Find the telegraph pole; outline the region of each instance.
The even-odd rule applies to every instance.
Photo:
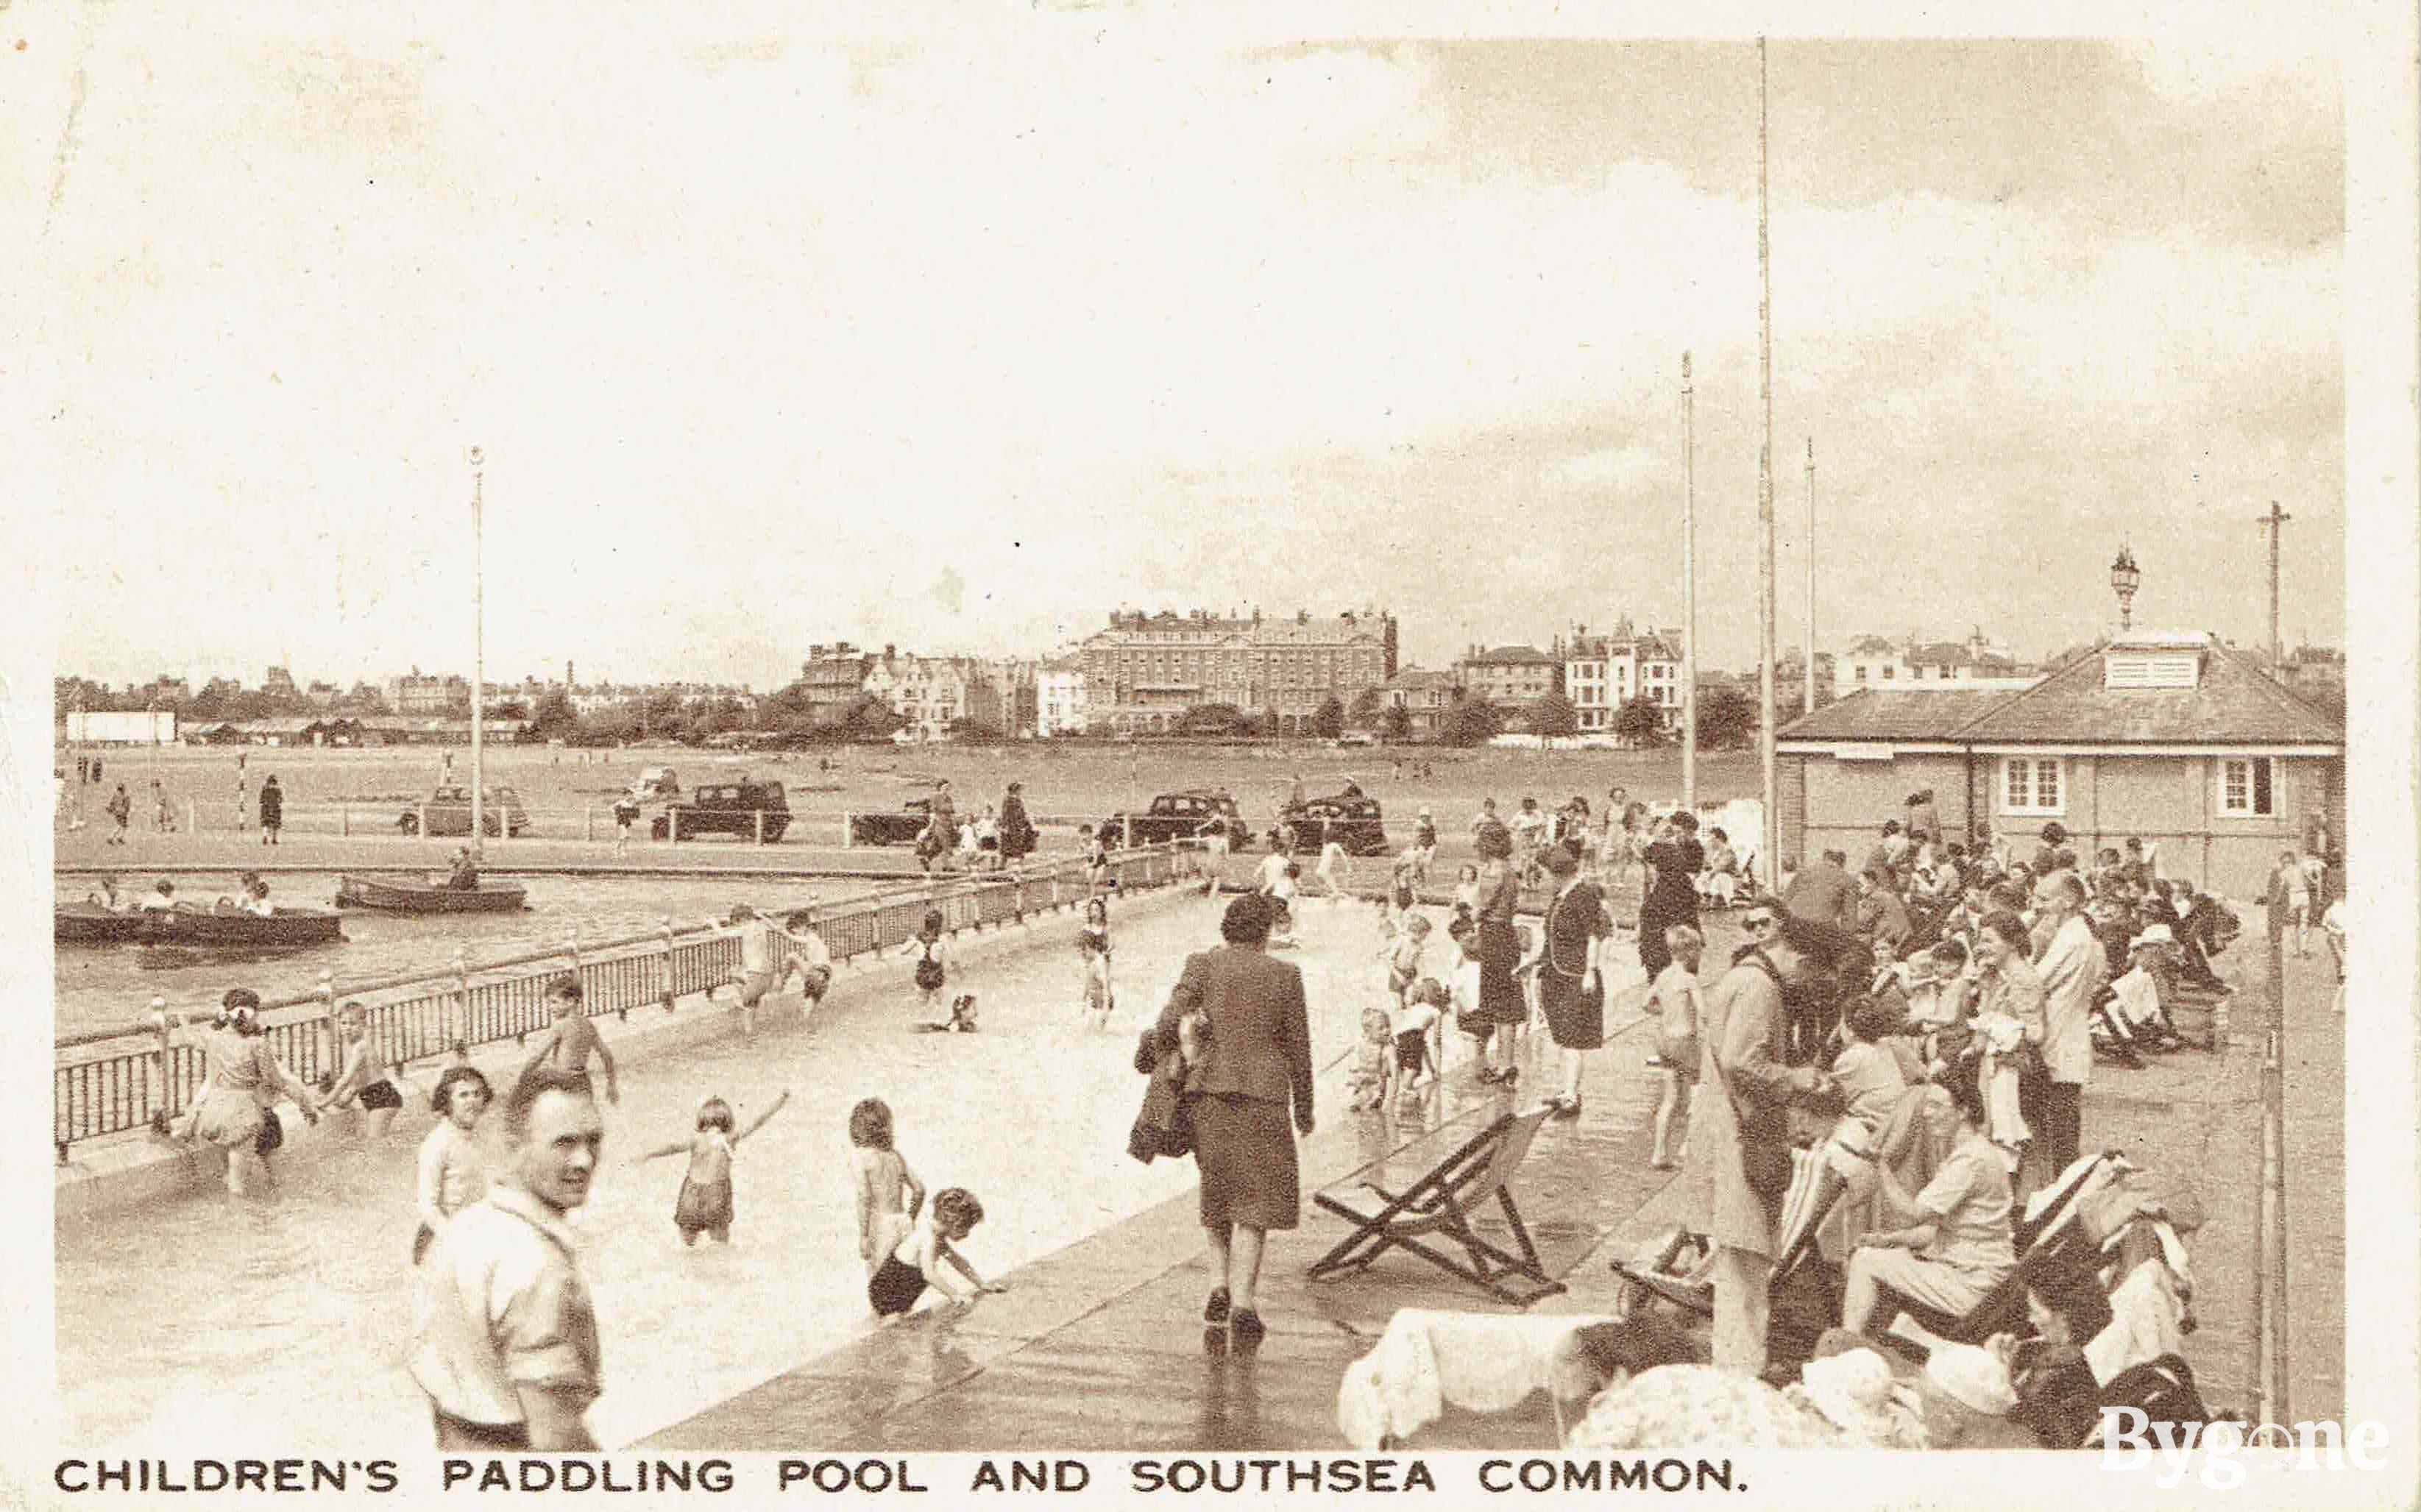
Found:
[[[1803,714],[1813,711],[1816,707],[1816,522],[1815,463],[1811,435],[1807,440],[1807,514],[1806,518],[1804,675]]]
[[[1778,782],[1774,720],[1775,643],[1777,616],[1772,433],[1771,291],[1768,185],[1767,42],[1758,39],[1759,86],[1759,204],[1757,242],[1760,276],[1760,386],[1764,439],[1759,460],[1760,656],[1760,747],[1763,807],[1761,858],[1765,886],[1773,887],[1779,865]]]
[[[2269,623],[2273,676],[2283,677],[2284,665],[2279,626],[2280,616],[2280,547],[2281,526],[2294,518],[2282,510],[2277,501],[2273,500],[2268,514],[2257,518],[2257,523],[2267,531],[2269,538]]]
[[[1683,808],[1695,813],[1696,801],[1695,770],[1697,739],[1695,684],[1696,583],[1695,570],[1694,391],[1692,384],[1690,353],[1683,353],[1681,365],[1685,440],[1685,486],[1684,515],[1685,620],[1682,649]]]
[[[483,451],[476,445],[468,452],[474,477],[473,507],[475,599],[474,609],[475,643],[475,674],[473,681],[471,740],[471,830],[468,847],[475,854],[481,850],[484,837],[483,818],[482,716],[484,696],[483,615]]]

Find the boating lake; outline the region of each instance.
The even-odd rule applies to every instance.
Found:
[[[320,971],[330,972],[340,996],[348,984],[450,968],[457,946],[465,949],[472,964],[564,944],[576,923],[585,950],[615,938],[657,930],[668,913],[678,927],[696,925],[743,900],[770,911],[864,896],[876,886],[863,880],[731,876],[710,878],[587,878],[547,876],[497,878],[527,888],[527,910],[501,914],[410,915],[345,909],[340,942],[298,950],[275,952],[116,945],[57,945],[55,954],[55,1034],[62,1037],[127,1027],[145,1015],[154,995],[190,1012],[208,1011],[229,987],[245,986],[270,1000],[316,990]],[[331,907],[338,878],[331,873],[272,876],[273,901],[284,906]],[[201,902],[236,890],[232,873],[221,882],[207,877],[180,879],[180,892]],[[82,896],[63,883],[63,898]]]

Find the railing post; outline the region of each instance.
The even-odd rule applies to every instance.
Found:
[[[1123,818],[1123,843],[1125,849],[1132,849],[1133,845],[1133,817],[1131,810]]]
[[[841,842],[841,849],[848,850],[852,848],[854,828],[852,812],[844,810],[843,818],[843,833]]]
[[[662,1005],[667,1013],[673,1011],[675,1004],[673,952],[674,948],[672,917],[668,913],[661,918],[661,932],[663,943],[663,954],[661,958]]]
[[[469,989],[466,947],[457,945],[453,954],[455,990],[449,1002],[445,1027],[450,1050],[456,1064],[466,1064],[469,1005],[468,997]]]
[[[161,1124],[163,1132],[167,1121],[174,1118],[178,1111],[177,1093],[172,1075],[170,1028],[164,997],[154,995],[149,1007],[157,1040],[156,1053],[161,1089]]]
[[[764,812],[761,808],[754,811],[755,843],[759,846],[764,845]]]
[[[349,837],[351,834],[350,823],[350,805],[346,803],[340,803],[339,808],[340,829],[340,835]]]
[[[678,845],[679,837],[679,833],[680,809],[677,803],[667,806],[667,840],[669,844]]]
[[[584,839],[594,841],[595,837],[594,814],[594,804],[585,803],[583,806]]]
[[[186,818],[186,833],[190,834],[197,834],[197,805],[195,800],[189,798],[185,801]]]
[[[316,991],[321,1007],[320,1022],[322,1040],[326,1048],[326,1059],[321,1070],[321,1077],[333,1078],[342,1062],[342,1047],[337,1034],[333,973],[324,967],[319,974]]]
[[[415,804],[417,818],[417,835],[424,837],[429,834],[427,819],[427,801],[421,801]]]

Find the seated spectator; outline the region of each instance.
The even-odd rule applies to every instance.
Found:
[[[2015,1268],[2010,1177],[2000,1152],[1986,1137],[1984,1107],[1975,1088],[1961,1084],[1927,1095],[1921,1113],[1930,1135],[1950,1138],[1952,1147],[1924,1190],[1910,1195],[1887,1167],[1877,1171],[1883,1204],[1913,1218],[1909,1226],[1871,1232],[1862,1238],[1848,1264],[1842,1326],[1859,1333],[1889,1325],[1890,1317],[1879,1317],[1885,1287],[1906,1299],[1953,1314],[1962,1314],[1976,1305]]]
[[[174,883],[170,880],[164,878],[158,881],[152,893],[147,896],[139,905],[140,911],[148,912],[163,912],[174,911],[177,907]]]
[[[1713,907],[1729,908],[1735,903],[1740,882],[1740,867],[1738,856],[1722,827],[1710,827],[1705,859],[1705,869],[1698,878],[1698,891]]]

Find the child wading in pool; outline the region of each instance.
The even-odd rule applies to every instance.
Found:
[[[1084,1009],[1090,1026],[1096,1029],[1103,1027],[1114,1005],[1110,967],[1111,947],[1106,903],[1098,897],[1088,899],[1085,906],[1085,919],[1077,943],[1084,973]]]
[[[853,1107],[849,1119],[860,1253],[870,1278],[885,1257],[908,1235],[923,1207],[927,1192],[894,1146],[894,1117],[887,1104],[879,1099],[866,1099]]]
[[[953,1246],[963,1241],[983,1217],[981,1206],[970,1192],[956,1187],[940,1191],[928,1211],[887,1254],[868,1280],[867,1297],[874,1313],[887,1318],[909,1312],[929,1286],[952,1302],[966,1302],[982,1294],[1005,1292],[1006,1286],[985,1282]],[[964,1282],[964,1290],[949,1276],[952,1270]]]
[[[946,983],[946,971],[943,940],[944,917],[939,909],[926,912],[916,935],[907,948],[918,955],[914,973],[914,983],[919,993],[918,1006],[929,1010],[936,1005]]]
[[[677,1199],[673,1218],[686,1246],[693,1246],[701,1231],[710,1235],[719,1243],[728,1243],[734,1208],[731,1164],[735,1146],[764,1125],[789,1099],[788,1088],[744,1129],[735,1130],[735,1115],[730,1105],[719,1097],[707,1097],[698,1107],[695,1133],[688,1141],[677,1141],[648,1151],[640,1159],[652,1160],[688,1152],[691,1161]]]
[[[367,1008],[359,1002],[350,1002],[338,1012],[337,1022],[343,1065],[318,1105],[323,1113],[336,1107],[358,1107],[372,1137],[384,1137],[404,1101],[398,1083],[384,1056],[368,1035]]]

